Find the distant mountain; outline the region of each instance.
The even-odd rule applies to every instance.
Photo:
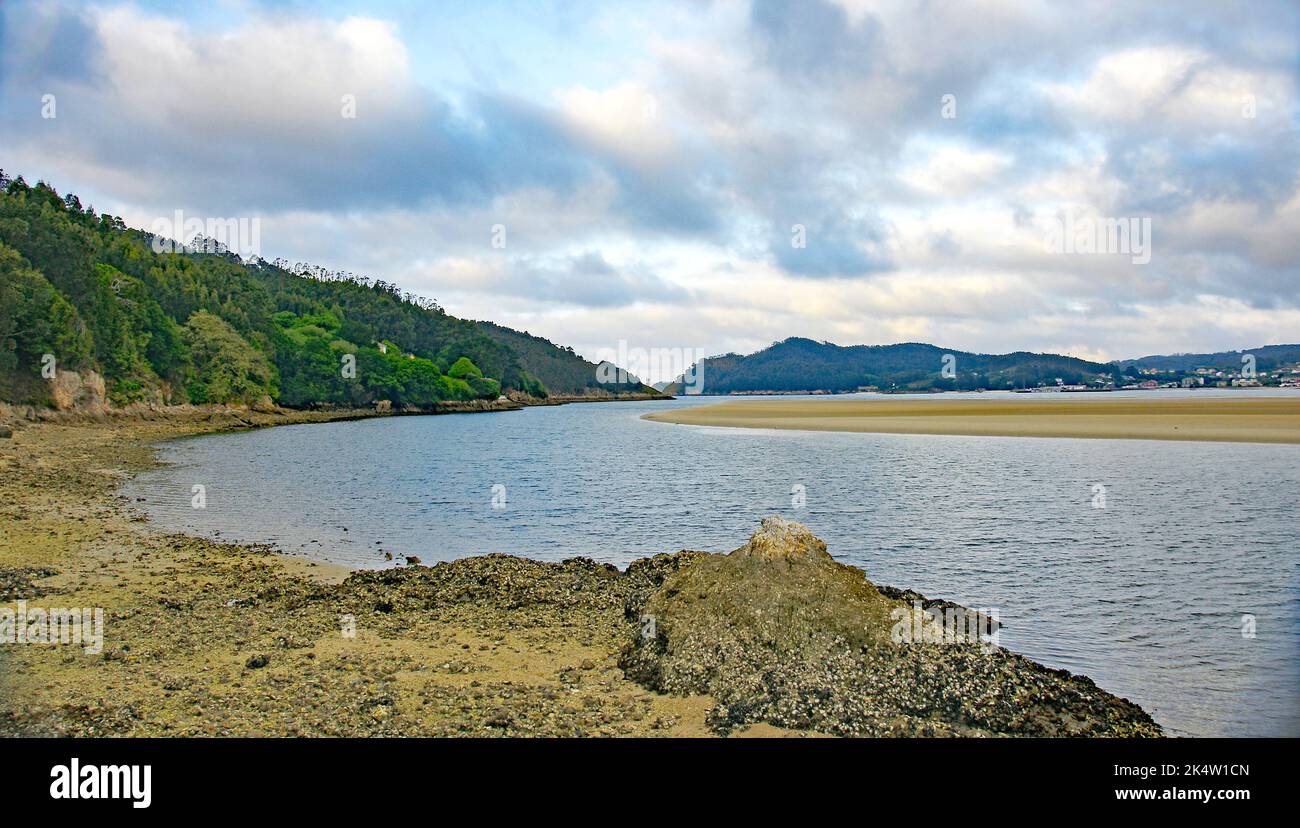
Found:
[[[1300,363],[1300,344],[1262,346],[1242,351],[1232,351],[1196,354],[1155,355],[1116,362],[1122,368],[1132,367],[1174,372],[1192,371],[1198,368],[1213,368],[1219,370],[1241,370],[1243,354],[1253,354],[1256,359],[1256,366],[1259,371],[1273,370],[1279,366]]]
[[[1082,384],[1111,378],[1116,366],[1060,355],[1022,352],[1000,355],[978,354],[919,343],[844,346],[797,337],[784,340],[748,356],[729,354],[702,360],[700,378],[701,394],[816,391],[847,392],[871,385],[885,391],[1008,389],[1056,384],[1058,379],[1066,384]],[[667,393],[685,393],[679,382],[666,388]],[[945,376],[945,366],[950,364],[952,377]]]

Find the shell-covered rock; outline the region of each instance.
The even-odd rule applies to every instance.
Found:
[[[709,694],[717,700],[710,722],[717,731],[757,722],[842,735],[905,735],[1159,736],[1160,727],[1136,705],[1101,690],[1089,679],[1045,667],[1019,655],[970,640],[904,643],[890,634],[920,611],[918,605],[880,590],[858,569],[838,563],[806,526],[769,516],[746,545],[727,555],[701,555],[666,576],[638,610],[642,623],[619,659],[628,676],[654,690],[677,694]]]

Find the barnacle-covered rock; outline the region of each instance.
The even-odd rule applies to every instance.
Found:
[[[1031,735],[1159,736],[1161,728],[1138,706],[1099,689],[1090,679],[1045,667],[975,636],[952,635],[935,613],[963,609],[949,602],[910,600],[921,596],[876,588],[859,569],[837,563],[807,527],[775,516],[766,518],[747,544],[727,555],[701,555],[668,576],[638,609],[643,622],[619,659],[629,677],[657,691],[676,694],[709,694],[717,701],[709,722],[719,732],[757,722],[842,735],[882,736]],[[919,616],[923,634],[900,641],[900,623],[906,632]],[[994,630],[986,616],[966,611],[984,633]]]

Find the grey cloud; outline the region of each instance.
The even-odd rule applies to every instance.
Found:
[[[558,303],[600,308],[624,306],[643,301],[673,304],[686,301],[690,297],[687,292],[640,267],[620,269],[609,263],[598,251],[587,251],[580,254],[554,259],[518,259],[512,264],[508,290],[514,295],[533,299],[548,304]]]
[[[878,27],[872,19],[859,29],[851,27],[846,13],[838,6],[818,0],[803,2],[796,0],[754,0],[751,6],[751,21],[771,60],[783,70],[814,77],[837,73],[851,65],[859,72],[876,64],[872,57],[877,47]]]
[[[893,266],[883,248],[881,228],[868,221],[828,215],[823,215],[804,226],[806,234],[806,247],[793,246],[790,225],[776,228],[776,234],[780,240],[772,243],[771,250],[779,266],[791,276],[811,278],[859,277],[890,270]]]
[[[30,83],[84,79],[89,76],[98,52],[98,41],[92,28],[81,15],[68,13],[58,8],[0,6],[0,41],[5,47],[0,53],[0,86],[14,82]]]

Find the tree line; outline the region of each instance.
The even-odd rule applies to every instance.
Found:
[[[385,399],[396,405],[425,406],[448,400],[493,399],[509,388],[540,397],[548,394],[545,384],[526,370],[516,349],[484,332],[479,323],[453,318],[433,301],[405,293],[392,284],[302,264],[243,259],[217,245],[191,245],[156,253],[152,234],[127,227],[121,218],[97,212],[74,195],[61,196],[45,182],[33,185],[0,173],[0,400],[49,403],[48,362],[53,358],[58,370],[95,371],[103,376],[111,403],[279,403],[292,406],[328,404],[366,405]]]

